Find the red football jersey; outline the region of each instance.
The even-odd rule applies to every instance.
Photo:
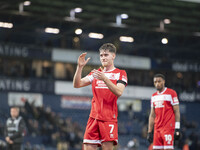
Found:
[[[112,93],[104,82],[105,81],[99,80],[93,77],[92,72],[87,76],[92,84],[92,90],[93,94],[91,111],[90,113],[90,117],[100,120],[107,121],[111,121],[116,122],[117,120],[118,112],[117,105],[117,101],[118,97]],[[115,85],[118,83],[125,83],[123,84],[127,85],[127,76],[126,71],[115,68],[115,69],[108,71],[104,71],[106,77],[112,81]]]
[[[179,104],[178,97],[177,98],[177,93],[173,90],[169,88],[165,88],[161,93],[157,92],[152,95],[151,100],[151,107],[154,107],[155,112],[156,116],[154,123],[154,128],[157,129],[166,129],[164,128],[171,129],[169,128],[174,129],[175,127],[175,116],[173,108],[173,105],[175,105]]]

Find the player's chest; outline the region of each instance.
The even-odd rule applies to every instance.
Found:
[[[154,101],[153,104],[155,109],[161,108],[165,108],[166,109],[170,107],[171,107],[171,105],[170,101],[162,100],[157,100],[159,101]]]
[[[119,79],[120,75],[120,73],[105,73],[105,75],[112,83],[116,84]],[[93,87],[96,88],[108,88],[106,84],[103,80],[94,79],[93,82]]]
[[[119,80],[120,76],[120,73],[116,73],[113,72],[109,73],[104,73],[107,78],[111,80],[117,80],[115,81]]]

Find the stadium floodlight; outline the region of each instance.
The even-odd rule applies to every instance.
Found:
[[[164,24],[170,24],[171,22],[171,20],[169,19],[165,19],[163,20]]]
[[[123,25],[122,24],[122,19],[128,19],[128,15],[126,14],[120,14],[116,16],[116,24],[119,26]]]
[[[0,27],[5,28],[13,28],[13,24],[12,23],[4,22],[0,22]]]
[[[129,43],[134,42],[134,38],[133,37],[125,36],[120,36],[119,40],[122,42],[131,42]]]
[[[75,13],[81,13],[82,12],[82,8],[76,8],[74,9]]]
[[[61,31],[57,28],[52,28],[49,27],[45,28],[45,30],[46,34],[47,33],[57,34]]]
[[[82,29],[79,28],[75,30],[75,34],[79,35],[82,34]]]
[[[178,1],[182,1],[194,3],[200,3],[200,0],[180,0]]]
[[[160,21],[160,31],[164,31],[165,29],[165,24],[170,24],[171,22],[171,20],[166,18],[166,19]]]
[[[80,7],[73,9],[70,10],[70,19],[73,20],[75,19],[75,14],[78,13],[82,12],[82,8],[78,8]]]
[[[124,19],[128,19],[129,16],[126,14],[121,14],[121,18]]]
[[[194,32],[193,35],[196,36],[200,37],[200,32]]]
[[[168,43],[168,39],[166,38],[162,38],[161,42],[163,43],[161,44],[167,44]]]
[[[87,35],[91,38],[99,39],[103,39],[104,35],[100,33],[94,33],[92,32]]]
[[[19,3],[19,12],[22,13],[23,13],[24,9],[24,6],[28,6],[32,3],[30,1],[27,1]]]
[[[21,14],[24,10],[24,3],[22,2],[23,3],[19,3],[19,11]]]
[[[31,2],[30,1],[26,1],[22,4],[25,6],[30,6],[31,4]]]

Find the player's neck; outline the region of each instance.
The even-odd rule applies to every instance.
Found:
[[[115,69],[114,65],[110,65],[112,66],[108,66],[104,67],[104,71],[109,71]]]
[[[162,93],[165,89],[165,87],[164,87],[160,90],[158,90],[158,93]]]

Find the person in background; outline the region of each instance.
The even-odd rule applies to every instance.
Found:
[[[22,117],[20,116],[19,115],[19,108],[17,107],[13,107],[10,109],[10,113],[11,117],[7,119],[6,124],[5,135],[5,139],[7,143],[7,150],[21,150],[21,146],[23,142],[23,138],[25,131],[25,123]]]
[[[153,143],[153,149],[156,150],[169,150],[174,149],[174,140],[179,140],[180,136],[180,120],[179,101],[177,95],[177,93],[172,89],[165,87],[165,76],[161,74],[156,74],[153,79],[155,88],[158,90],[154,93],[151,98],[151,109],[149,117],[148,133],[147,138],[150,143],[154,142]],[[154,134],[153,131],[153,127],[154,129]]]

